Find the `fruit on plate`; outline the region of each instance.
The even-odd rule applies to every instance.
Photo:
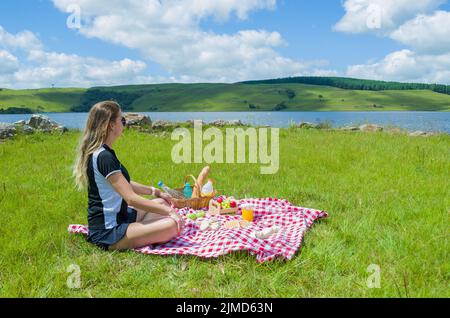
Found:
[[[193,214],[188,214],[187,217],[188,218],[192,220],[196,220],[197,217],[195,213],[191,213]]]
[[[192,220],[194,220],[205,217],[205,213],[204,211],[200,211],[200,212],[188,214],[187,217],[188,218]]]
[[[195,215],[197,215],[197,218],[201,218],[205,217],[205,212],[203,211],[201,212],[199,212]]]
[[[236,200],[232,197],[228,197],[221,202],[220,201],[221,206],[223,209],[227,209],[232,207],[236,207]]]

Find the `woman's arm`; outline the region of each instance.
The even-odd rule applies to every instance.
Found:
[[[150,212],[157,213],[162,215],[169,216],[173,213],[176,213],[176,211],[170,207],[152,201],[142,197],[135,191],[135,187],[145,194],[151,194],[150,187],[143,186],[139,184],[133,186],[132,184],[128,183],[123,174],[118,172],[113,174],[106,179],[111,183],[112,187],[116,190],[129,205],[146,212]],[[160,191],[157,188],[156,191]]]
[[[153,195],[157,197],[160,197],[161,192],[160,190],[153,187],[143,185],[139,183],[132,181],[130,183],[132,187],[134,192],[139,195]]]
[[[130,183],[132,187],[134,192],[139,195],[152,195],[159,198],[164,199],[168,204],[173,205],[172,197],[166,193],[164,193],[159,189],[150,186],[146,186],[133,181],[130,182],[132,183]]]
[[[134,192],[133,188],[120,171],[109,176],[107,179],[111,184],[114,189],[118,192],[127,203],[128,205],[132,206],[137,209],[150,213],[156,213],[162,215],[171,217],[177,224],[178,230],[178,234],[180,234],[184,227],[184,220],[177,214],[176,210],[168,206],[161,204],[155,202],[142,197]]]

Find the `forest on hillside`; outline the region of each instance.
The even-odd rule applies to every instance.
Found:
[[[410,83],[392,82],[372,80],[358,79],[338,77],[290,77],[288,78],[284,78],[264,80],[248,81],[240,82],[243,84],[288,84],[293,83],[335,87],[343,89],[364,90],[378,91],[385,90],[430,90],[439,93],[450,95],[450,85],[436,84]]]

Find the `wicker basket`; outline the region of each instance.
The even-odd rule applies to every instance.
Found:
[[[188,207],[196,210],[204,208],[209,206],[209,203],[211,199],[215,197],[216,193],[215,189],[212,194],[208,196],[202,196],[201,193],[199,198],[191,198],[181,199],[173,198],[173,201],[175,205],[175,207],[180,208]],[[193,175],[187,175],[185,178],[184,184],[185,185],[189,178],[190,176],[194,181],[194,183],[193,188],[197,187],[198,188],[200,194],[203,186],[198,183],[196,179]],[[180,188],[174,189],[176,190],[182,193],[183,193],[184,186]]]

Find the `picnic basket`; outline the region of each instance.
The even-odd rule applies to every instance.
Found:
[[[188,179],[192,178],[194,182],[192,188],[196,187],[200,194],[198,198],[172,198],[174,203],[175,207],[180,208],[188,207],[196,210],[208,207],[211,199],[215,197],[216,193],[214,189],[213,193],[207,196],[202,196],[201,191],[203,184],[200,184],[197,180],[193,175],[187,175],[184,180],[183,187],[174,189],[182,194],[183,192],[184,186]]]

